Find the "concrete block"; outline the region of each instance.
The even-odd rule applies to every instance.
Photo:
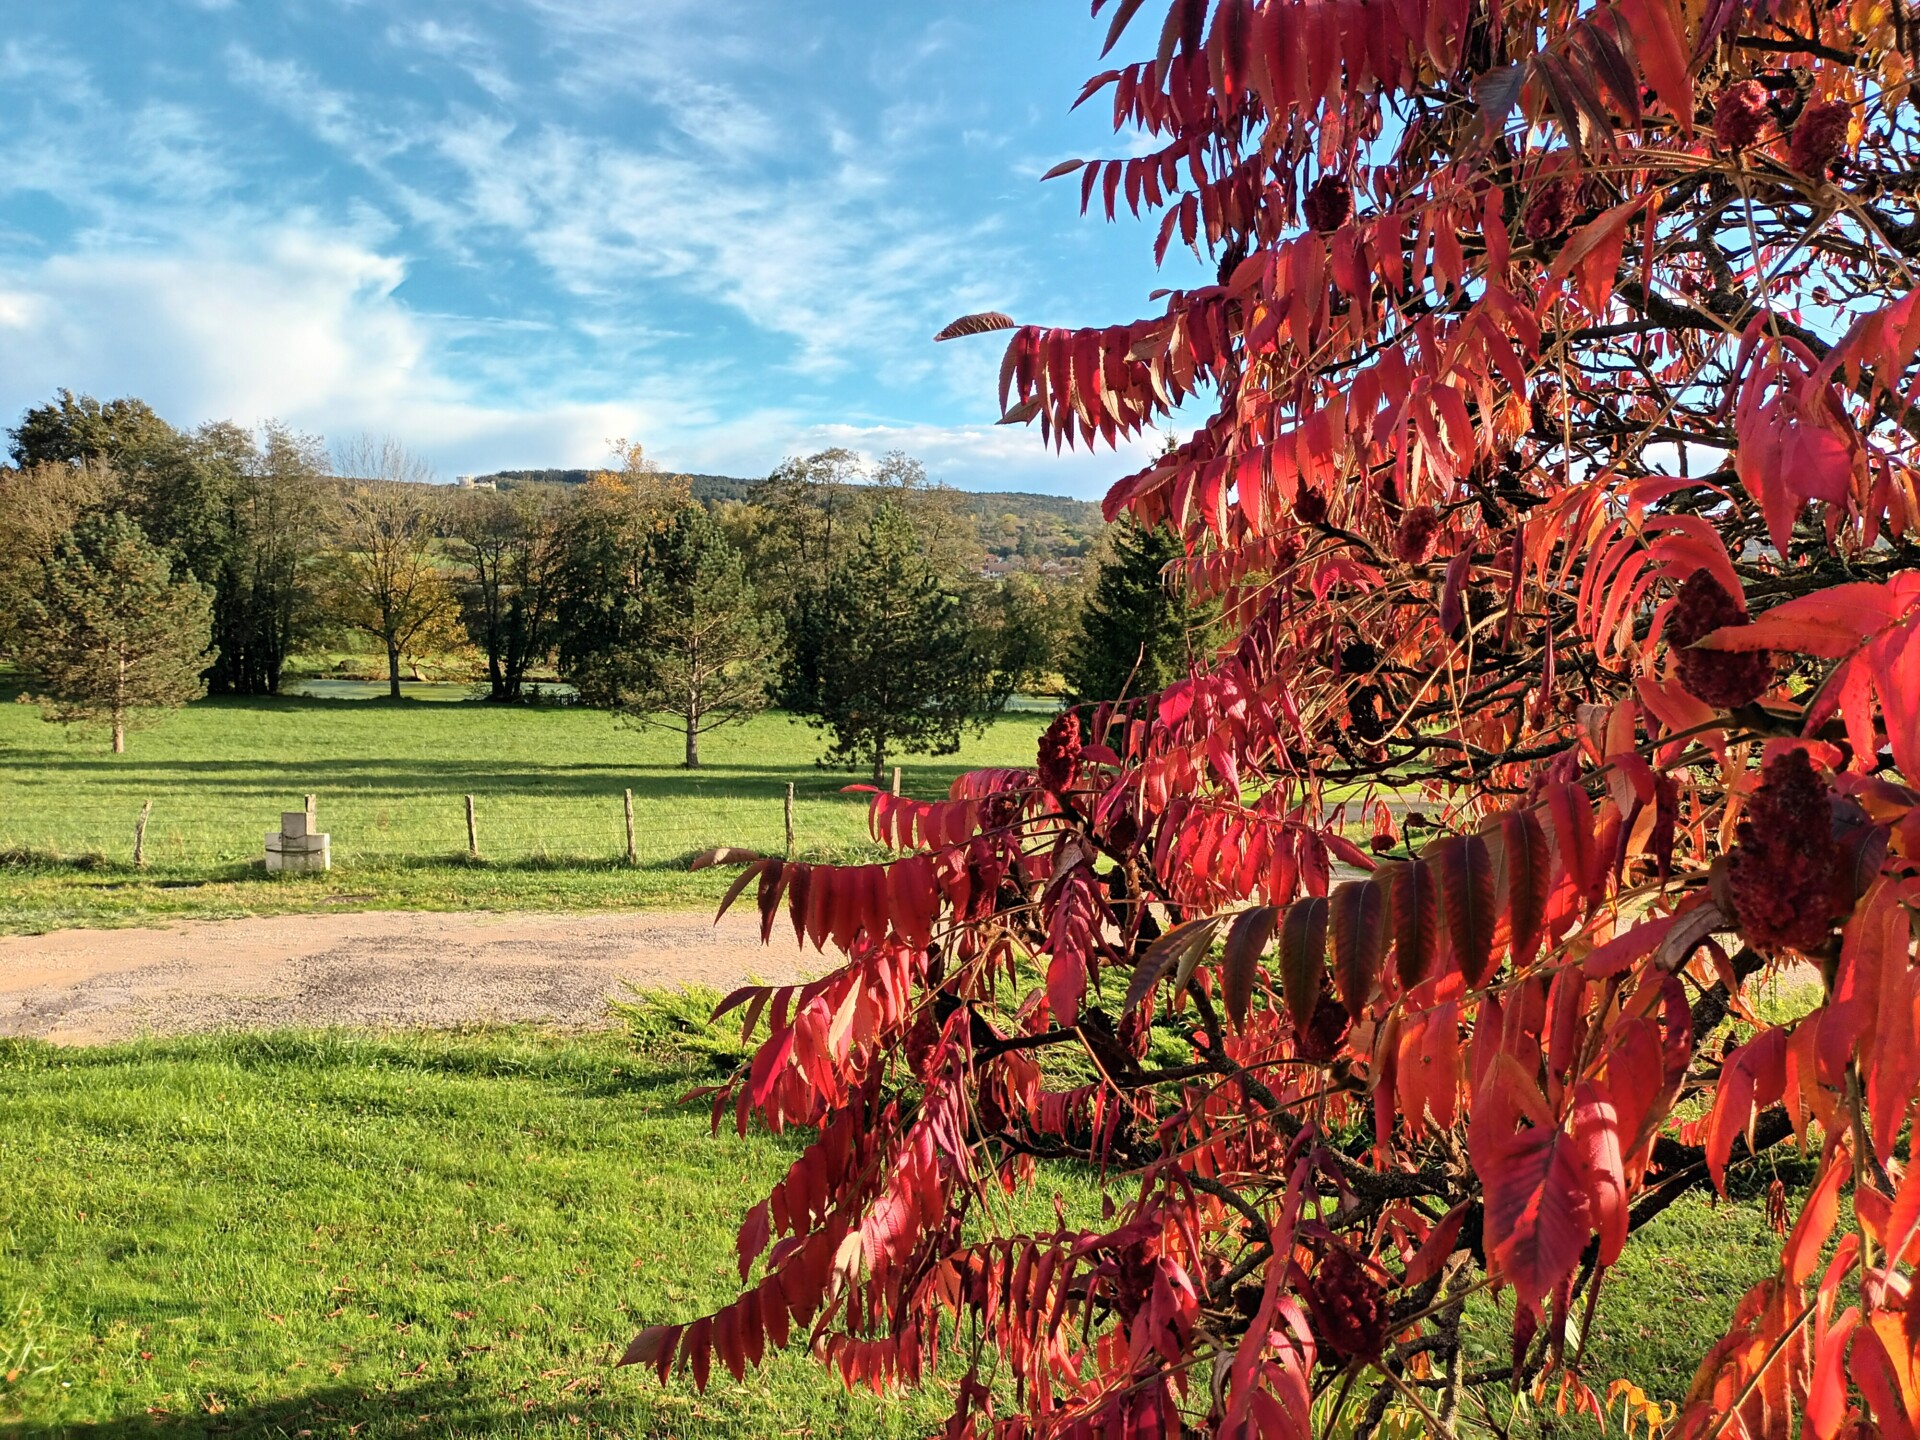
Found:
[[[283,812],[280,833],[288,838],[299,838],[308,836],[309,832],[308,815],[303,812]]]
[[[330,835],[324,833],[293,836],[269,831],[265,836],[265,864],[269,871],[300,873],[322,873],[330,870]]]

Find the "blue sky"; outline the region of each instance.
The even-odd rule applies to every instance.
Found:
[[[1047,324],[1102,324],[1147,314],[1150,289],[1199,277],[1191,255],[1155,272],[1148,227],[1079,217],[1077,180],[1037,183],[1056,160],[1123,150],[1095,106],[1068,112],[1105,33],[1079,0],[469,0],[68,0],[11,10],[0,56],[0,416],[13,417],[63,385],[102,396],[139,394],[176,423],[276,418],[331,438],[393,433],[443,472],[600,464],[611,436],[631,436],[675,468],[756,476],[789,455],[841,443],[871,454],[903,447],[952,484],[1098,495],[1145,451],[1052,457],[1033,430],[993,427],[1000,337],[931,345],[946,319],[986,307]]]

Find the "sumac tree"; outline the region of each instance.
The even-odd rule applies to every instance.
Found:
[[[1798,1143],[1818,1177],[1782,1206],[1780,1259],[1735,1305],[1670,1422],[1680,1436],[1912,1436],[1920,1426],[1920,1178],[1905,1129],[1920,1078],[1920,981],[1911,929],[1920,865],[1920,576],[1915,570],[1920,127],[1909,93],[1916,18],[1902,5],[1609,0],[1554,6],[1439,0],[1095,0],[1132,57],[1085,87],[1135,143],[1123,159],[1065,163],[1088,209],[1157,216],[1159,238],[1217,259],[1217,283],[1171,292],[1153,317],[1091,329],[1018,327],[1003,367],[1005,416],[1061,444],[1115,443],[1198,395],[1213,411],[1190,439],[1113,489],[1107,510],[1180,531],[1185,586],[1220,603],[1230,637],[1215,658],[1149,697],[1063,716],[1027,771],[968,776],[938,805],[874,797],[873,830],[900,858],[854,869],[759,861],[735,889],[845,963],[813,982],[732,996],[759,1048],[714,1109],[811,1139],[739,1233],[743,1295],[717,1313],[643,1331],[628,1360],[736,1374],[797,1335],[853,1384],[913,1383],[940,1360],[960,1373],[949,1436],[1504,1434],[1514,1402],[1602,1412],[1611,1384],[1583,1348],[1610,1270],[1658,1214]],[[1015,1234],[997,1197],[1068,1157],[1106,1170],[1110,1212]],[[1804,1014],[1779,1024],[1748,1005],[1751,982],[1798,966],[1817,989]],[[950,335],[1011,327],[1004,316],[971,316]]]

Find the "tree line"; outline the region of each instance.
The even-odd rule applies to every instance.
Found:
[[[827,735],[825,762],[880,775],[898,753],[949,753],[1019,692],[1147,693],[1174,680],[1201,641],[1163,572],[1178,550],[1169,533],[1115,526],[1083,575],[987,574],[988,543],[967,496],[931,482],[919,462],[897,453],[870,464],[842,449],[790,460],[734,498],[696,502],[688,478],[661,471],[636,443],[615,442],[616,463],[576,484],[520,483],[504,489],[435,486],[431,467],[394,440],[361,440],[336,449],[273,422],[255,432],[224,422],[177,430],[135,398],[101,402],[64,390],[9,431],[13,469],[0,469],[0,651],[26,674],[49,719],[103,722],[119,750],[135,720],[203,694],[278,695],[294,656],[347,642],[379,654],[394,699],[406,675],[444,658],[483,675],[489,701],[519,703],[549,674],[631,724],[672,726],[683,737],[685,764],[698,766],[702,736],[774,705],[806,717]]]

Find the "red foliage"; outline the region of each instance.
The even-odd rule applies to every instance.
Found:
[[[945,1357],[961,1369],[948,1436],[1430,1434],[1515,1402],[1483,1385],[1599,1415],[1606,1381],[1576,1337],[1642,1227],[1689,1190],[1773,1173],[1766,1151],[1792,1137],[1820,1158],[1817,1184],[1772,1206],[1786,1229],[1777,1267],[1740,1302],[1672,1421],[1681,1437],[1920,1431],[1920,1175],[1906,1135],[1920,1083],[1920,980],[1909,917],[1920,895],[1919,316],[1904,209],[1920,159],[1903,120],[1910,26],[1892,9],[1625,1],[1512,9],[1469,0],[1161,0],[1118,0],[1108,42],[1144,48],[1090,82],[1133,154],[1070,164],[1086,209],[1157,217],[1157,254],[1189,247],[1209,277],[1144,319],[1095,328],[1016,327],[1002,367],[1001,413],[1055,445],[1119,445],[1205,397],[1210,417],[1108,495],[1106,511],[1180,532],[1187,588],[1218,606],[1224,643],[1163,692],[1061,718],[1028,769],[964,776],[942,802],[872,796],[872,832],[898,859],[848,867],[756,860],[734,889],[844,964],[813,982],[734,995],[754,1056],[715,1096],[715,1117],[805,1129],[809,1143],[739,1236],[744,1294],[713,1315],[643,1331],[628,1358],[707,1380],[802,1338],[850,1384],[911,1385]],[[1016,1228],[1004,1200],[1064,1161],[1107,1176],[1103,1209]],[[1821,1004],[1789,1025],[1757,1026],[1744,985],[1802,956],[1820,962]],[[1790,163],[1751,148],[1807,95],[1862,100],[1811,99],[1788,126]],[[1712,135],[1696,134],[1695,77],[1716,87]],[[1514,1291],[1509,1311],[1465,1303],[1488,1286]],[[943,332],[964,337],[1007,328],[987,313]],[[1763,86],[1752,67],[1785,55],[1793,68]]]

